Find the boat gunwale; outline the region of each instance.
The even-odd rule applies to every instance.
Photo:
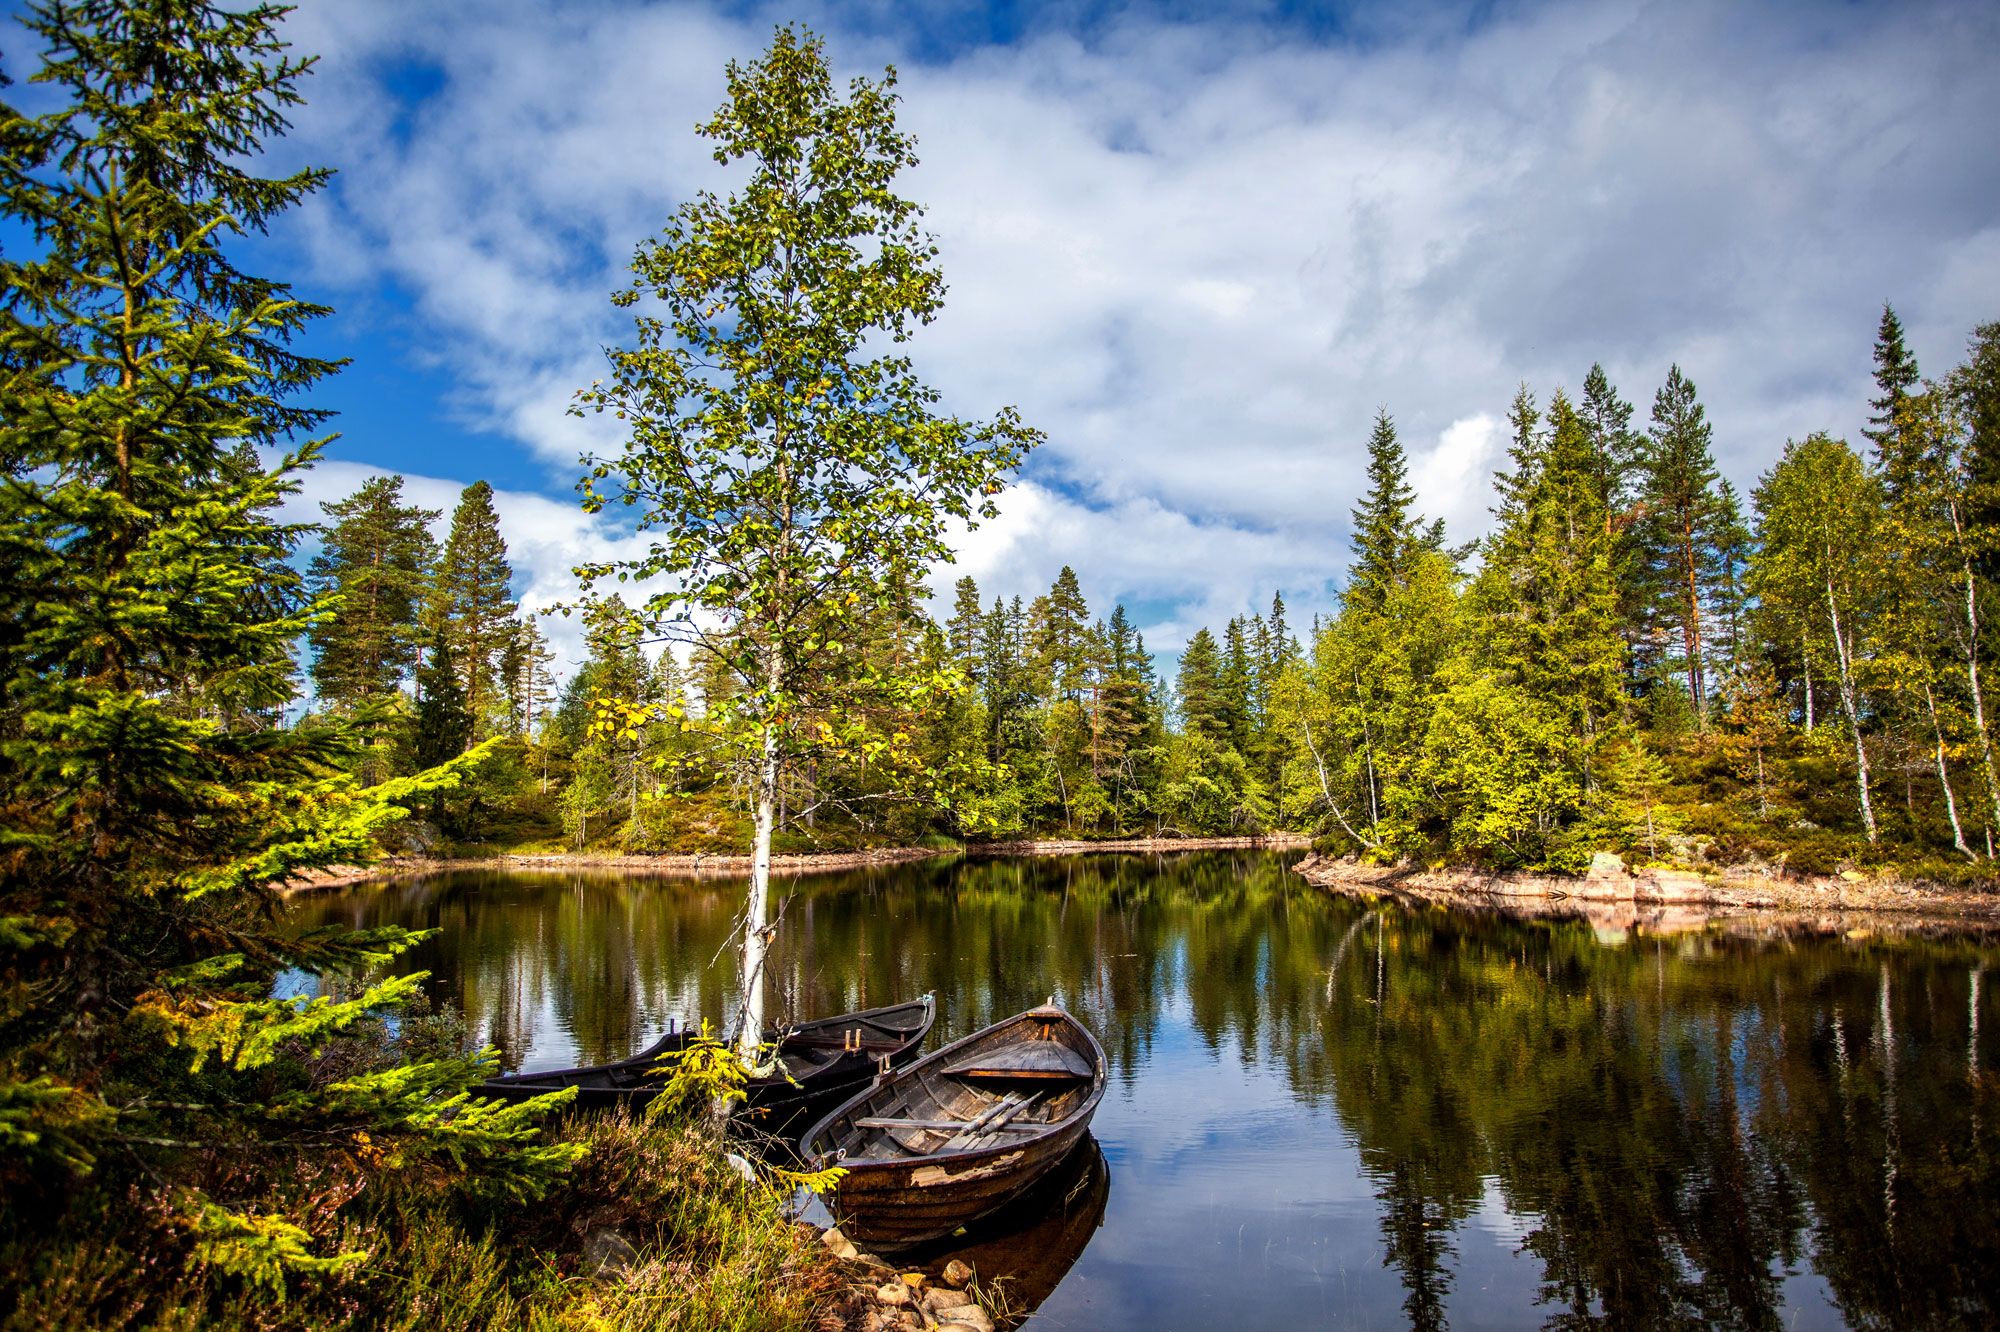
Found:
[[[819,1169],[835,1164],[847,1170],[851,1179],[857,1170],[873,1176],[949,1163],[959,1164],[1040,1147],[1081,1121],[1087,1125],[1101,1102],[1108,1085],[1107,1061],[1102,1045],[1087,1026],[1061,1006],[1041,1005],[976,1030],[880,1078],[815,1122],[799,1139],[800,1158]],[[897,1084],[916,1079],[923,1070],[1016,1023],[1046,1019],[1054,1015],[1085,1037],[1090,1051],[1093,1068],[1089,1093],[1061,1119],[1035,1125],[1039,1131],[1028,1137],[950,1151],[941,1150],[902,1160],[851,1161],[840,1156],[839,1142],[829,1142],[829,1152],[819,1151],[814,1142],[869,1099]],[[882,1132],[851,1127],[849,1132]]]
[[[605,1063],[523,1073],[506,1074],[486,1080],[473,1090],[491,1092],[497,1087],[504,1092],[546,1085],[555,1090],[570,1086],[615,1095],[631,1095],[656,1088],[599,1086],[581,1081],[592,1075],[610,1075],[652,1064],[690,1036],[690,1028],[684,1027],[668,1032],[636,1054]],[[903,1054],[923,1044],[936,1022],[936,992],[930,991],[914,999],[870,1009],[847,1012],[789,1025],[772,1044],[780,1048],[786,1040],[812,1029],[852,1021],[862,1021],[911,1009],[921,1009],[923,1020],[910,1029],[908,1036],[891,1050],[869,1051],[876,1056]],[[787,1084],[803,1085],[805,1079],[786,1079]],[[837,1066],[837,1060],[824,1066],[829,1069]]]

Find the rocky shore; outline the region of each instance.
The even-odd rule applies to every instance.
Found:
[[[1644,929],[1655,933],[1704,928],[1719,921],[1832,932],[2000,929],[2000,895],[1850,872],[1839,876],[1778,876],[1757,868],[1737,868],[1713,874],[1649,867],[1632,872],[1615,854],[1599,853],[1585,876],[1375,866],[1322,855],[1307,856],[1294,871],[1329,891],[1359,898],[1499,911],[1515,916],[1584,919],[1600,930]]]
[[[998,1322],[982,1300],[974,1270],[954,1258],[935,1272],[917,1268],[899,1269],[878,1256],[858,1251],[836,1226],[823,1232],[821,1237],[853,1282],[844,1312],[850,1332],[994,1332],[1010,1324]]]
[[[390,857],[372,866],[337,866],[308,873],[281,887],[287,895],[377,881],[401,881],[447,870],[559,871],[604,869],[680,877],[718,878],[739,877],[751,871],[752,858],[744,855],[704,854],[662,854],[553,853],[549,854],[510,854],[479,858]],[[1310,841],[1293,833],[1251,837],[1159,838],[1109,840],[1016,841],[951,847],[895,847],[772,856],[772,872],[781,877],[845,871],[960,855],[973,858],[1131,853],[1161,854],[1203,850],[1250,849],[1304,849]]]

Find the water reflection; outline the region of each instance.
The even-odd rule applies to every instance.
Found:
[[[1045,1304],[1036,1326],[1147,1327],[1379,1324],[1873,1326],[1992,1324],[2000,1295],[1994,1126],[2000,1119],[1991,945],[1970,940],[1750,938],[1724,933],[1602,940],[1583,924],[1524,923],[1330,900],[1294,879],[1275,856],[1199,855],[923,865],[799,883],[773,963],[773,1008],[803,1014],[845,1011],[936,990],[942,1041],[1056,994],[1104,1040],[1114,1084],[1095,1126],[1118,1180],[1097,1237]],[[584,876],[470,874],[303,899],[302,916],[437,925],[443,932],[409,958],[520,1068],[554,1067],[619,1057],[677,1018],[722,1017],[733,982],[734,884]]]

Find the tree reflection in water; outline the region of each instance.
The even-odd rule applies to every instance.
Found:
[[[1582,922],[1532,922],[1332,900],[1298,881],[1275,855],[1197,855],[935,863],[797,882],[772,966],[772,1011],[818,1015],[937,991],[942,1040],[1057,994],[1101,1035],[1117,1085],[1132,1091],[1154,1065],[1153,1047],[1185,1023],[1212,1058],[1278,1074],[1300,1108],[1331,1107],[1373,1185],[1382,1258],[1400,1277],[1408,1322],[1441,1327],[1450,1313],[1543,1318],[1549,1326],[1778,1325],[1786,1320],[1788,1274],[1811,1269],[1848,1323],[1889,1327],[1997,1321],[1995,1125],[2000,1117],[1991,985],[1982,982],[2000,950],[1973,939],[1756,937],[1728,932],[1601,938]],[[622,1056],[673,1019],[719,1018],[734,984],[728,947],[737,885],[612,876],[464,874],[301,899],[302,918],[435,924],[442,931],[408,959],[518,1066],[546,1067]],[[1540,1310],[1492,1308],[1453,1284],[1469,1222],[1496,1198],[1521,1226],[1523,1252],[1539,1269]]]

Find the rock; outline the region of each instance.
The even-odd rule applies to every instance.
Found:
[[[941,1287],[933,1287],[925,1291],[918,1302],[920,1307],[937,1316],[942,1309],[956,1307],[967,1302],[962,1292]]]
[[[846,1238],[838,1226],[827,1229],[822,1235],[822,1241],[836,1257],[847,1259],[854,1258],[858,1252],[856,1246]]]
[[[1708,886],[1698,874],[1685,871],[1657,869],[1646,872],[1647,885],[1641,896],[1653,901],[1674,902],[1705,901],[1710,895]]]
[[[635,1247],[615,1228],[606,1226],[593,1229],[587,1233],[583,1241],[582,1254],[584,1265],[599,1277],[615,1279],[621,1277],[639,1262],[639,1255]]]
[[[945,1326],[957,1328],[962,1327],[974,1329],[974,1332],[994,1332],[994,1325],[984,1310],[973,1304],[964,1304],[940,1311],[936,1316]]]
[[[904,1310],[900,1315],[900,1326],[920,1332],[929,1325],[924,1315],[914,1310]]]
[[[937,1332],[983,1332],[978,1325],[955,1321],[938,1325]],[[988,1324],[985,1332],[990,1332],[990,1324]]]
[[[1593,853],[1587,876],[1593,878],[1608,877],[1623,877],[1627,872],[1622,858],[1615,853],[1601,851]]]
[[[892,1272],[892,1266],[885,1260],[879,1256],[862,1250],[852,1255],[852,1261],[874,1268]]]
[[[942,1279],[949,1286],[963,1288],[971,1281],[974,1275],[973,1269],[961,1260],[953,1259],[943,1268]]]
[[[912,1293],[902,1282],[888,1282],[877,1288],[875,1293],[877,1300],[881,1305],[893,1308],[906,1306],[912,1303]]]

